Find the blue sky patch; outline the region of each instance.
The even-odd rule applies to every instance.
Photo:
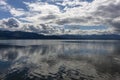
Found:
[[[64,28],[67,29],[74,30],[78,29],[85,30],[93,30],[93,29],[97,30],[101,30],[108,29],[108,27],[102,25],[98,26],[86,26],[74,25],[65,25]]]

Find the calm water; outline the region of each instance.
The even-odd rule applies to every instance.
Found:
[[[0,40],[0,80],[120,80],[120,41],[88,41],[90,40],[82,41],[62,41],[36,40]]]

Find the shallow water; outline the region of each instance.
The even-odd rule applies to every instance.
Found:
[[[46,40],[0,40],[0,80],[120,80],[120,41],[116,41],[92,40],[82,40],[78,41],[72,40],[66,41],[68,40],[52,40],[54,41]]]

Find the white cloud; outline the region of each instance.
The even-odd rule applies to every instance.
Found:
[[[105,29],[105,31],[102,31],[106,33],[107,32],[111,33],[116,32],[120,33],[120,26],[119,28],[120,22],[119,23],[120,19],[120,1],[118,0],[94,0],[93,2],[89,2],[85,1],[84,2],[80,0],[63,0],[60,2],[58,1],[50,3],[50,1],[44,2],[42,2],[38,0],[34,2],[25,2],[23,3],[27,5],[28,11],[26,11],[22,9],[18,9],[10,6],[9,8],[9,12],[15,17],[20,17],[18,18],[20,21],[29,22],[28,24],[33,25],[35,27],[37,26],[35,25],[46,24],[52,26],[52,23],[54,27],[54,25],[61,26],[61,25],[64,26],[65,24],[70,25],[75,25],[92,26],[97,26],[102,25],[107,26],[109,30]],[[72,33],[77,33],[75,34],[79,33],[75,31],[70,31]],[[0,4],[8,5],[5,3],[4,3],[5,1]],[[99,33],[101,31],[96,31],[97,34],[97,32]],[[87,33],[92,33],[92,31]],[[83,31],[78,31],[81,32]],[[95,32],[94,30],[93,32]]]
[[[63,10],[66,12],[61,12],[61,8],[60,10],[59,6],[51,4],[39,2],[30,3],[26,2],[28,3],[24,3],[28,6],[29,10],[29,13],[30,11],[29,15],[24,18],[21,18],[25,20],[26,19],[32,22],[33,20],[33,22],[37,22],[40,21],[38,22],[49,23],[55,23],[61,25],[68,24],[72,24],[87,25],[99,25],[100,23],[99,19],[98,21],[99,18],[94,16],[93,14],[92,16],[92,12],[94,12],[97,8],[98,4],[95,8],[95,2],[90,3],[88,2],[82,2],[78,0],[74,1],[64,0],[66,1],[62,1],[64,2],[60,4],[65,6],[65,8]],[[68,6],[72,6],[73,4],[76,5],[80,4],[79,5],[81,6],[76,7],[72,7],[72,8]],[[45,21],[43,20],[46,19]],[[48,20],[47,18],[48,16]]]
[[[5,1],[6,0],[0,0],[0,10],[6,11],[9,10],[9,6],[8,5]]]
[[[4,0],[0,0],[0,5],[7,5],[7,4]]]
[[[10,11],[11,14],[16,17],[17,16],[21,16],[25,14],[26,13],[23,9],[19,9],[11,8]]]
[[[48,4],[49,3],[43,3],[45,4],[37,2],[35,3],[30,3],[26,2],[28,3],[25,2],[25,3],[28,7],[29,8],[29,12],[24,14],[27,16],[23,18],[19,18],[22,20],[26,20],[30,22],[33,22],[34,24],[39,23],[37,24],[43,23],[41,24],[46,23],[47,23],[54,19],[56,19],[56,18],[60,13],[61,15],[59,8],[57,6]]]
[[[99,30],[95,29],[89,30],[75,29],[76,30],[68,29],[64,29],[63,27],[59,27],[55,25],[53,27],[53,23],[52,25],[48,24],[49,25],[45,24],[38,24],[40,25],[36,24],[37,25],[30,23],[21,23],[18,19],[14,18],[10,18],[8,19],[0,20],[0,29],[4,30],[15,31],[22,31],[31,32],[35,32],[41,34],[49,34],[47,35],[52,34],[57,34],[55,35],[65,34],[79,34],[84,35],[99,34],[108,34],[112,32],[110,29],[106,30]]]

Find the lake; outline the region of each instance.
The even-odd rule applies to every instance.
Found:
[[[0,40],[0,80],[120,80],[120,41],[114,40],[105,40],[107,41],[101,40]]]

